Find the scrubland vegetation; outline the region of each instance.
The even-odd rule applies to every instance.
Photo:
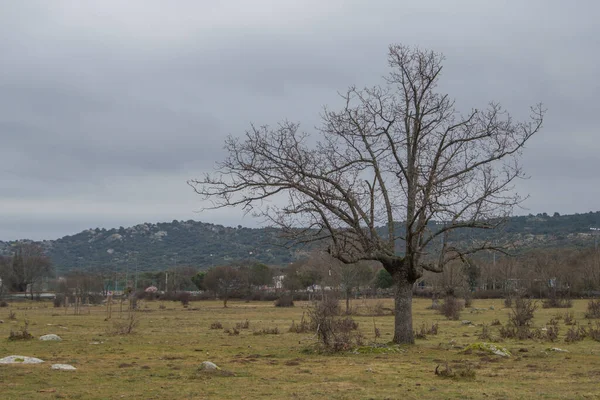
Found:
[[[344,301],[318,304],[294,300],[294,307],[277,307],[271,302],[244,302],[231,299],[226,309],[221,301],[192,301],[185,307],[178,301],[138,301],[138,312],[113,303],[111,319],[107,318],[107,306],[83,306],[77,316],[73,309],[55,308],[48,302],[28,302],[11,303],[0,311],[0,357],[14,355],[38,357],[47,362],[36,365],[0,365],[0,383],[3,399],[177,398],[182,399],[223,398],[300,398],[365,399],[404,398],[408,399],[473,398],[511,399],[526,398],[592,398],[598,394],[597,382],[600,375],[600,338],[598,320],[585,317],[594,315],[598,303],[575,299],[571,309],[544,308],[535,299],[524,305],[514,300],[512,309],[504,308],[503,300],[474,300],[472,306],[462,309],[459,320],[445,318],[429,299],[414,299],[414,322],[416,341],[414,346],[390,345],[394,325],[392,299],[358,299],[351,302],[351,312],[346,315]],[[222,368],[216,374],[198,370],[202,361],[212,361]],[[54,371],[49,367],[54,362],[74,365],[77,371]],[[41,342],[38,337],[51,332],[64,338],[62,342]],[[9,340],[10,336],[25,329],[34,339]],[[488,345],[509,351],[510,356],[504,357],[490,353]],[[502,332],[511,329],[516,332],[529,331],[529,335],[506,336]],[[324,333],[332,346],[324,346]],[[313,324],[319,317],[319,327]]]

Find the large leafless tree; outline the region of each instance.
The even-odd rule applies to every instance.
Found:
[[[481,242],[462,248],[450,241],[452,232],[473,228],[493,228],[522,200],[514,191],[514,180],[523,176],[519,160],[523,146],[541,128],[544,112],[542,105],[532,106],[530,119],[523,122],[516,121],[496,103],[462,114],[456,110],[454,101],[447,95],[437,92],[444,56],[435,52],[393,44],[389,49],[388,61],[391,70],[383,85],[361,90],[352,87],[342,94],[344,105],[338,112],[325,108],[317,139],[302,131],[297,123],[285,121],[274,127],[253,125],[244,138],[230,137],[226,140],[227,158],[211,173],[189,182],[197,193],[212,201],[212,208],[239,206],[250,212],[260,215],[289,232],[299,241],[326,240],[333,256],[346,263],[368,260],[380,261],[396,283],[394,343],[413,343],[412,314],[412,286],[425,270],[441,272],[447,263],[493,245]]]

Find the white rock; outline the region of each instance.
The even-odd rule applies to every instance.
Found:
[[[568,350],[566,350],[558,348],[554,347],[556,348],[549,348],[548,351],[561,352],[568,352]]]
[[[77,369],[74,366],[66,364],[53,364],[50,369],[57,370],[72,371]]]
[[[62,338],[59,336],[55,334],[48,334],[40,337],[39,340],[44,341],[62,341]]]
[[[32,357],[21,356],[19,355],[14,355],[6,357],[0,359],[0,364],[32,364],[43,363],[44,361],[40,359]]]
[[[215,364],[209,361],[206,361],[202,362],[199,369],[202,370],[206,371],[210,371],[219,370],[220,368]]]
[[[460,322],[464,325],[471,325],[471,321],[469,320],[463,320]]]

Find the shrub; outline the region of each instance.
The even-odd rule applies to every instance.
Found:
[[[445,298],[444,303],[440,305],[439,312],[447,318],[453,320],[460,320],[460,313],[464,307],[463,302],[451,295],[450,295]]]
[[[15,312],[12,310],[10,310],[8,314],[8,319],[10,320],[14,320],[18,319],[16,317],[16,312]]]
[[[419,330],[414,332],[414,336],[419,339],[426,339],[428,334],[429,335],[437,335],[438,333],[438,324],[436,323],[432,324],[429,328],[424,322],[419,329]]]
[[[274,305],[277,307],[293,307],[294,305],[292,295],[288,294],[283,294],[276,300],[275,301]]]
[[[575,323],[574,314],[571,312],[567,312],[564,316],[564,321],[565,325],[575,325],[576,321]]]
[[[443,378],[451,378],[457,380],[463,379],[468,380],[474,379],[476,375],[475,369],[468,363],[464,363],[456,365],[456,370],[453,370],[446,362],[441,369],[439,364],[435,370],[435,375],[439,376]]]
[[[482,327],[482,331],[478,334],[478,338],[485,341],[492,341],[491,331],[490,330],[489,325],[485,324],[483,324]]]
[[[187,292],[180,292],[177,297],[177,300],[181,302],[181,303],[184,307],[189,305],[191,295]]]
[[[548,294],[548,298],[542,301],[542,308],[572,308],[572,302],[568,294],[554,290],[551,290]]]
[[[33,334],[29,333],[28,328],[29,323],[26,319],[23,326],[19,329],[15,331],[14,332],[11,328],[8,340],[12,341],[21,340],[28,340],[33,339]]]
[[[585,327],[578,326],[577,326],[570,327],[565,336],[565,342],[571,342],[580,341],[584,339],[587,335],[588,334],[585,328]]]
[[[591,319],[600,318],[600,299],[591,299],[588,303],[587,311],[585,315],[586,318]]]
[[[256,331],[252,334],[256,335],[275,334],[279,334],[279,330],[278,327],[273,327],[275,328],[264,328],[259,331]]]
[[[310,327],[307,321],[304,320],[304,318],[299,322],[301,323],[297,324],[293,320],[292,323],[289,328],[288,331],[294,333],[305,333],[310,331]]]
[[[543,336],[540,338],[543,339],[548,340],[552,342],[556,341],[558,338],[559,333],[559,329],[558,325],[552,325],[547,327],[545,332]]]
[[[515,307],[512,308],[512,312],[509,315],[509,321],[513,326],[518,327],[529,327],[534,317],[534,313],[537,308],[536,302],[530,299],[522,297],[515,298]]]
[[[600,341],[600,323],[596,322],[595,326],[594,326],[590,323],[587,331],[590,338],[596,341]]]
[[[246,319],[246,320],[242,322],[236,323],[236,329],[240,330],[241,329],[249,329],[249,320]]]
[[[217,321],[216,321],[212,323],[211,322],[210,329],[222,329],[223,327],[221,322]]]
[[[239,335],[240,331],[234,327],[234,328],[230,329],[226,329],[223,331],[231,336],[235,336]]]
[[[0,308],[8,307],[8,303],[6,301],[2,300],[1,302],[0,300]]]
[[[504,300],[504,304],[505,308],[511,308],[513,300],[511,296],[506,296]]]
[[[501,325],[501,323],[498,319],[494,319],[490,324],[492,326],[497,326]]]
[[[114,335],[124,335],[133,334],[135,329],[139,324],[139,315],[135,312],[129,312],[126,319],[123,321],[119,321],[117,320],[113,322],[113,328],[111,333]]]
[[[316,303],[307,311],[310,319],[310,328],[316,332],[316,336],[322,350],[333,352],[345,351],[351,348],[362,344],[362,335],[357,331],[358,325],[351,317],[339,318],[340,307],[337,299],[330,298]]]
[[[166,308],[166,306],[165,305],[161,303],[159,306],[160,311],[161,310],[165,310]]]

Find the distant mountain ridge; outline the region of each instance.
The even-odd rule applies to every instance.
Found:
[[[304,255],[306,251],[298,248],[292,249],[284,248],[277,228],[259,228],[229,227],[196,221],[174,221],[167,223],[146,223],[127,228],[109,229],[90,229],[60,239],[37,242],[44,247],[59,273],[74,269],[92,270],[128,267],[146,271],[162,270],[177,265],[190,265],[202,268],[250,259],[272,265],[286,265]],[[584,214],[562,215],[541,214],[511,217],[502,232],[523,248],[555,247],[578,247],[593,246],[595,238],[591,227],[600,227],[600,212],[592,212]],[[11,255],[15,241],[6,242],[0,241],[0,254]],[[480,231],[470,237],[459,240],[471,240],[484,239],[490,235],[490,231]]]

